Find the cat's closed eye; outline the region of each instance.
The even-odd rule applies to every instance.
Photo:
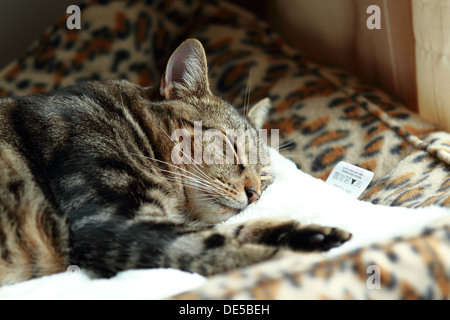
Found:
[[[272,172],[270,167],[265,167],[263,168],[262,168],[260,172],[261,180],[263,180],[268,179],[272,177]]]

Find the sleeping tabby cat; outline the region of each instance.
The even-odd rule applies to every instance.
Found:
[[[338,229],[313,225],[303,226],[291,220],[275,219],[260,219],[234,225],[218,224],[257,201],[272,179],[260,160],[255,164],[248,162],[248,151],[235,150],[236,164],[174,164],[171,159],[174,143],[169,134],[180,127],[192,134],[195,121],[202,121],[203,130],[213,128],[225,134],[227,129],[260,129],[268,110],[268,100],[258,103],[248,112],[247,119],[226,102],[210,93],[205,52],[199,41],[192,39],[186,41],[172,54],[158,90],[144,88],[123,80],[87,82],[50,93],[0,100],[0,286],[67,270],[69,265],[76,265],[101,277],[110,277],[122,270],[138,268],[172,267],[205,275],[211,275],[271,258],[283,250],[314,251],[327,250],[348,240],[351,234]]]

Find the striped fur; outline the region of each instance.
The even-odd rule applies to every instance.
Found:
[[[1,144],[0,151],[0,284],[7,284],[22,280],[64,271],[68,265],[67,247],[68,241],[68,230],[63,218],[57,214],[52,205],[45,197],[36,183],[31,173],[22,157],[5,144]]]
[[[229,104],[212,94],[209,87],[204,49],[197,40],[187,40],[175,51],[169,62],[159,90],[144,88],[124,80],[114,80],[84,83],[47,94],[5,99],[0,104],[0,284],[6,284],[66,270],[69,265],[75,265],[104,277],[110,277],[122,270],[138,268],[170,267],[211,275],[274,257],[282,249],[306,251],[326,250],[349,239],[350,235],[342,230],[316,226],[302,226],[290,220],[263,219],[230,226],[215,224],[238,213],[250,203],[257,201],[263,190],[270,182],[261,163],[227,164],[223,165],[198,163],[175,165],[170,161],[175,142],[169,137],[174,130],[182,128],[193,134],[195,121],[202,121],[204,129],[214,128],[224,133],[228,129],[249,129],[262,124],[262,119],[267,113],[267,103],[263,102],[249,112],[250,121],[243,117]],[[238,151],[236,156],[245,158],[247,154]]]

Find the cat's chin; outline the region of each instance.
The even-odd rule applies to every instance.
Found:
[[[228,211],[228,215],[235,215],[239,213],[244,209],[246,208],[240,208],[230,207],[230,206],[219,203],[216,205],[218,206],[224,210]]]
[[[198,221],[213,224],[222,222],[242,212],[249,204],[242,199],[230,199],[223,196],[220,198],[211,198],[205,193],[189,193],[193,191],[188,189],[189,200],[186,204],[187,211]]]
[[[220,203],[215,203],[213,204],[209,204],[206,206],[202,206],[197,208],[193,211],[190,212],[196,219],[198,221],[209,224],[215,224],[223,222],[236,215],[240,213],[243,209],[234,208]]]

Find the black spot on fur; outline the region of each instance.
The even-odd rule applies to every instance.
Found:
[[[19,192],[23,189],[24,185],[23,181],[11,181],[8,185],[8,189],[10,193],[15,194],[13,195],[17,196]]]
[[[206,249],[210,249],[220,247],[224,245],[225,241],[225,237],[219,234],[213,234],[204,240],[204,244]]]
[[[244,227],[244,225],[241,225],[237,227],[234,232],[234,237],[237,238],[240,234],[241,231]]]
[[[6,246],[6,236],[4,232],[0,229],[0,258],[7,263],[11,263],[12,262],[8,248]]]

